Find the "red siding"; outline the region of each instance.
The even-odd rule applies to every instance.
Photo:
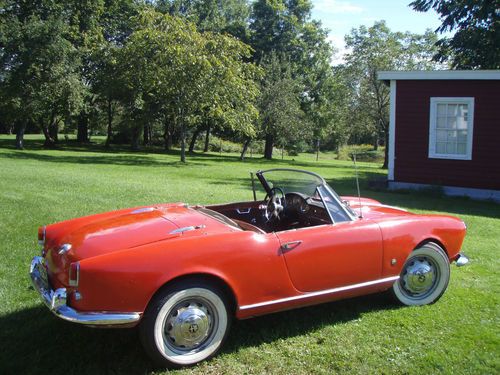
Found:
[[[500,190],[500,81],[451,80],[432,81],[402,80],[397,82],[396,97],[396,125],[394,175],[394,181]],[[432,159],[428,158],[430,102],[431,97],[475,97],[474,110],[472,160]]]

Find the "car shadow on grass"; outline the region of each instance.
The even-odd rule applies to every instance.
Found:
[[[23,373],[27,374],[51,373],[49,374],[88,373],[96,374],[109,373],[144,374],[158,370],[146,355],[139,341],[138,329],[93,329],[62,321],[49,313],[43,305],[18,311],[0,317],[0,341],[3,348],[0,352],[0,373],[5,374]],[[234,322],[232,329],[220,355],[236,352],[242,349],[306,334],[325,326],[333,326],[358,319],[364,314],[373,311],[393,309],[398,307],[390,303],[384,293],[367,296],[283,312],[247,320]]]
[[[360,319],[364,314],[381,310],[390,310],[399,308],[386,293],[379,293],[370,295],[291,310],[240,321],[235,321],[228,339],[221,353],[228,353],[237,352],[240,348],[258,346],[265,343],[270,343],[279,340],[311,333],[326,326],[334,326],[339,325]],[[317,343],[321,345],[321,340]]]

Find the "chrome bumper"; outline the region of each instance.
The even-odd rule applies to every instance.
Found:
[[[464,266],[469,263],[469,258],[463,253],[459,253],[455,259],[456,265],[457,266],[459,267]]]
[[[47,307],[58,317],[65,320],[76,323],[93,326],[111,326],[132,325],[140,320],[140,313],[88,312],[78,312],[67,305],[67,293],[66,288],[60,288],[53,291],[49,285],[43,257],[35,256],[31,262],[30,271],[30,276],[34,287]]]

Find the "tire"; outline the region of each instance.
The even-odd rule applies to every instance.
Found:
[[[231,318],[226,297],[217,287],[200,282],[183,282],[160,291],[153,299],[147,308],[140,326],[141,341],[147,353],[159,366],[176,368],[193,365],[214,356],[218,352],[226,338],[230,328]]]
[[[403,267],[399,278],[393,285],[391,291],[394,298],[400,303],[408,306],[434,304],[443,294],[448,286],[450,275],[450,264],[447,256],[443,249],[435,243],[429,242],[416,249],[410,254]]]

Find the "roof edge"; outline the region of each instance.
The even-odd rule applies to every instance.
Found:
[[[435,70],[431,71],[378,71],[378,79],[383,81],[398,80],[500,80],[500,70]]]

